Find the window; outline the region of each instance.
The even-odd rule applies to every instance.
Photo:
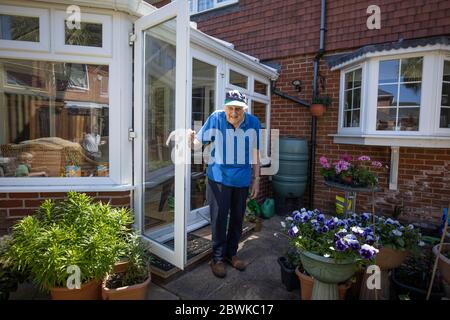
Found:
[[[361,85],[362,69],[358,67],[358,69],[345,73],[344,103],[344,108],[343,127],[359,127],[360,125],[361,96]]]
[[[246,89],[248,88],[248,77],[242,74],[231,69],[229,71],[229,83],[232,85],[237,86],[241,88]]]
[[[195,14],[219,8],[233,4],[238,3],[238,0],[188,0],[189,2],[189,6],[190,12],[191,14]]]
[[[254,92],[262,95],[267,96],[268,92],[268,85],[257,80],[255,80],[254,83]]]
[[[67,23],[65,23],[65,45],[73,45],[95,47],[102,47],[102,24],[98,23],[91,23],[81,22],[78,28]]]
[[[41,61],[4,59],[0,59],[0,177],[90,177],[109,176],[109,97],[100,94],[105,88],[99,79],[109,78],[109,67],[105,65],[79,64]]]
[[[0,49],[4,49],[11,50],[15,49],[23,51],[49,51],[50,47],[49,26],[50,22],[49,15],[49,10],[37,8],[30,9],[30,8],[0,5]]]
[[[0,39],[7,40],[22,41],[35,42],[39,42],[40,37],[39,30],[39,17],[35,17],[12,15],[0,14]]]
[[[442,84],[440,108],[440,115],[439,128],[450,128],[450,60],[444,60],[443,75],[442,80]]]
[[[379,73],[377,103],[377,130],[392,131],[419,131],[419,123],[421,100],[422,76],[423,57],[415,57],[406,59],[388,60],[380,61],[379,66]]]

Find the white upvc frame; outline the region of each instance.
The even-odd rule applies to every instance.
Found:
[[[414,146],[415,140],[418,146],[423,146],[424,137],[442,137],[439,143],[431,143],[429,147],[445,146],[450,135],[450,129],[439,128],[440,98],[442,86],[443,59],[450,59],[450,55],[445,55],[444,51],[437,50],[433,51],[421,51],[415,52],[410,50],[401,54],[384,54],[377,57],[371,57],[357,65],[351,65],[341,70],[340,79],[340,97],[338,122],[338,133],[333,135],[336,143],[362,144],[375,145]],[[398,60],[415,57],[423,57],[421,88],[421,96],[419,120],[419,131],[394,131],[376,130],[378,81],[379,77],[379,62],[387,60]],[[361,119],[360,128],[343,128],[344,83],[345,73],[354,70],[362,66]]]
[[[55,53],[70,54],[74,54],[110,57],[112,54],[112,47],[113,35],[112,30],[113,17],[110,15],[88,13],[83,10],[81,14],[81,22],[100,24],[102,25],[102,47],[98,47],[74,45],[65,44],[65,31],[66,25],[65,20],[68,16],[65,11],[55,10],[52,12],[53,20],[53,40]]]
[[[436,72],[437,76],[435,89],[436,93],[435,95],[436,99],[436,108],[434,116],[435,129],[434,134],[437,135],[445,135],[450,136],[450,128],[440,128],[440,121],[441,103],[443,76],[444,64],[447,60],[450,64],[450,53],[442,53],[438,63],[437,64],[437,68]]]
[[[35,8],[14,6],[4,5],[0,5],[0,13],[7,15],[14,15],[28,17],[35,17],[39,18],[39,42],[24,41],[14,40],[8,40],[0,39],[0,50],[21,50],[32,51],[45,52],[50,50],[50,24],[49,15],[50,17],[49,9]]]
[[[193,15],[210,11],[220,8],[228,6],[239,2],[239,0],[226,0],[222,2],[218,2],[217,0],[214,0],[213,7],[200,11],[198,11],[198,0],[192,0],[192,11],[190,11],[190,14]]]
[[[235,64],[228,62],[227,61],[225,70],[226,70],[225,74],[226,82],[226,87],[230,89],[238,90],[246,94],[252,93],[252,89],[253,85],[252,81],[251,72]],[[231,84],[230,80],[230,76],[231,70],[232,70],[246,77],[247,77],[247,88],[243,88],[236,85]]]
[[[23,50],[6,50],[0,49],[0,58],[58,62],[68,62],[84,64],[94,64],[109,65],[109,139],[118,143],[109,145],[109,177],[42,177],[0,178],[0,191],[4,192],[8,191],[27,192],[36,190],[45,191],[92,190],[104,191],[127,190],[132,190],[132,166],[131,155],[132,145],[128,140],[128,130],[131,126],[131,95],[132,89],[131,48],[128,44],[128,33],[133,27],[126,14],[117,12],[112,14],[113,18],[112,31],[116,37],[112,49],[112,57],[106,57],[79,55],[64,55],[51,52],[35,52]],[[102,11],[96,10],[96,12],[111,15],[110,11]],[[82,8],[83,12],[90,12],[87,8]],[[114,90],[114,88],[123,88],[123,90]],[[128,110],[123,106],[130,106]]]
[[[135,65],[134,88],[134,111],[135,115],[134,124],[134,129],[137,134],[134,140],[134,182],[136,186],[134,201],[136,227],[139,231],[143,229],[143,215],[145,179],[144,166],[145,161],[143,148],[145,139],[144,138],[145,129],[144,116],[138,116],[144,114],[145,107],[144,102],[144,88],[145,82],[144,78],[145,64],[144,48],[145,40],[144,31],[159,24],[176,18],[176,93],[175,102],[176,110],[175,129],[190,128],[191,118],[186,116],[189,111],[187,83],[187,77],[189,73],[188,52],[190,27],[187,1],[176,0],[154,12],[147,15],[135,21],[135,39],[134,61]],[[152,252],[181,269],[185,267],[186,257],[186,207],[187,203],[186,188],[186,181],[190,182],[186,177],[186,169],[190,153],[184,152],[184,163],[175,163],[175,198],[174,237],[174,251],[151,239],[144,237],[151,245]],[[184,146],[178,146],[185,151]]]
[[[367,67],[367,63],[362,63],[350,67],[343,70],[340,75],[340,85],[339,102],[338,125],[338,132],[348,134],[355,134],[362,133],[364,129],[366,121],[365,114],[365,98],[367,87],[366,88],[367,83],[366,79]],[[344,127],[344,113],[345,91],[345,75],[356,70],[361,68],[361,90],[360,113],[360,120],[359,127]]]

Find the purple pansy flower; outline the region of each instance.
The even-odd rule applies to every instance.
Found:
[[[365,259],[372,259],[375,254],[378,253],[379,250],[370,245],[366,244],[364,244],[359,251],[361,257]]]
[[[322,222],[324,222],[325,218],[326,217],[322,214],[319,214],[317,217],[317,221]]]
[[[335,246],[336,250],[342,252],[348,249],[348,247],[346,243],[341,239],[340,239],[335,242]]]
[[[361,247],[361,246],[358,240],[354,239],[346,239],[346,242],[352,250],[356,251],[360,249]]]
[[[370,157],[365,155],[361,155],[363,156],[358,157],[358,161],[370,161]]]

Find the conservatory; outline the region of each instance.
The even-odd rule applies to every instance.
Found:
[[[159,10],[141,0],[66,1],[62,0],[0,1],[0,192],[30,193],[30,198],[38,192],[65,192],[70,190],[113,193],[131,192],[130,205],[136,214],[136,226],[150,243],[154,254],[183,270],[187,260],[187,240],[192,233],[209,224],[208,208],[205,204],[205,163],[196,161],[178,164],[171,159],[172,150],[181,148],[171,134],[177,129],[198,128],[214,110],[221,109],[225,90],[239,89],[249,96],[249,112],[258,115],[264,128],[270,129],[270,82],[278,76],[276,70],[261,63],[255,58],[234,50],[233,45],[202,33],[189,20],[188,1],[173,1]],[[194,156],[186,154],[186,159]]]

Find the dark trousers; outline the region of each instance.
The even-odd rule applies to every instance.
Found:
[[[236,255],[240,238],[242,234],[243,219],[246,207],[246,201],[248,194],[249,187],[229,187],[215,182],[208,179],[207,193],[207,200],[210,208],[213,249],[213,257],[214,261],[221,261],[226,257],[232,257]],[[228,215],[230,216],[227,231],[227,225]]]

